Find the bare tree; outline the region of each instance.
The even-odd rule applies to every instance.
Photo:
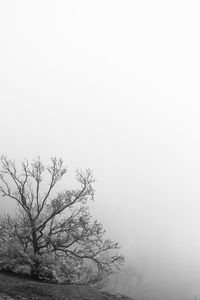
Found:
[[[112,273],[113,267],[117,267],[124,261],[124,257],[113,252],[120,247],[118,243],[104,238],[105,231],[100,223],[96,221],[92,221],[87,204],[88,200],[93,199],[94,195],[94,191],[93,187],[94,179],[92,172],[88,169],[84,171],[77,171],[76,178],[79,184],[79,188],[72,190],[65,190],[55,194],[54,188],[67,172],[61,159],[52,158],[50,165],[45,167],[39,157],[35,160],[31,162],[26,160],[22,162],[20,171],[18,171],[15,162],[2,155],[1,160],[2,167],[0,173],[0,191],[2,196],[14,199],[18,205],[18,213],[16,217],[7,216],[1,217],[0,228],[0,244],[4,250],[4,261],[6,255],[9,256],[9,251],[16,245],[17,250],[12,253],[15,259],[15,263],[24,264],[29,268],[32,278],[38,279],[43,271],[45,266],[54,273],[58,273],[72,281],[75,275],[81,277],[85,271],[85,281],[95,282],[101,279],[104,275]],[[46,190],[44,192],[44,176],[50,179]]]

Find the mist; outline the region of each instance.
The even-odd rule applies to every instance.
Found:
[[[200,93],[199,86],[200,78],[199,5],[198,1],[121,1],[115,0],[99,1],[19,1],[1,1],[0,8],[0,84],[0,125],[1,153],[12,159],[19,161],[25,158],[31,159],[39,155],[46,163],[50,157],[62,157],[69,171],[63,183],[64,187],[76,168],[92,168],[97,179],[95,201],[91,206],[93,215],[104,224],[110,237],[120,242],[122,252],[126,258],[142,275],[147,284],[145,300],[188,300],[200,295],[200,132]],[[14,207],[14,202],[0,198],[0,211],[11,211]]]

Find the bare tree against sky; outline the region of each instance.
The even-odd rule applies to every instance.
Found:
[[[18,171],[15,162],[3,156],[1,158],[2,168],[0,174],[1,185],[0,186],[0,191],[3,196],[14,199],[19,207],[17,218],[8,216],[1,219],[0,232],[0,238],[5,245],[6,239],[17,240],[20,251],[24,253],[25,262],[30,268],[32,278],[39,278],[44,264],[44,257],[51,256],[51,263],[48,262],[49,269],[55,267],[56,263],[60,262],[62,266],[59,272],[63,271],[67,277],[77,269],[77,265],[89,273],[88,281],[97,281],[101,279],[103,275],[112,273],[114,265],[116,267],[123,261],[124,257],[113,252],[119,248],[118,243],[104,238],[105,231],[100,223],[96,221],[92,221],[87,204],[89,200],[94,198],[94,191],[93,184],[95,180],[92,172],[88,169],[84,171],[77,171],[76,178],[79,184],[79,188],[55,193],[54,187],[63,177],[67,171],[63,164],[62,159],[52,158],[50,165],[45,167],[39,157],[31,162],[25,159],[22,163],[20,172]],[[44,192],[44,178],[51,178]]]

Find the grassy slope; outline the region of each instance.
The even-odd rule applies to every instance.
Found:
[[[93,288],[75,285],[62,285],[46,283],[38,282],[27,279],[17,277],[8,275],[9,274],[0,273],[0,300],[3,299],[3,295],[8,295],[15,299],[26,299],[41,300],[45,299],[50,300],[50,299],[55,300],[116,300],[122,299],[127,300],[131,298],[123,297],[119,298],[119,297],[100,292]]]

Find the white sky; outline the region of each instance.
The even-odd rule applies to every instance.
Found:
[[[62,157],[71,171],[78,167],[94,169],[97,178],[94,214],[103,222],[112,238],[121,241],[122,249],[149,281],[149,299],[160,300],[184,300],[193,299],[196,294],[200,294],[200,108],[200,41],[199,37],[200,21],[199,15],[200,5],[198,1],[120,1],[116,0],[90,1],[55,1],[49,0],[31,1],[9,0],[0,2],[0,125],[1,153],[15,159],[32,158],[38,155],[45,160],[53,156]],[[0,209],[11,206],[0,200]]]

